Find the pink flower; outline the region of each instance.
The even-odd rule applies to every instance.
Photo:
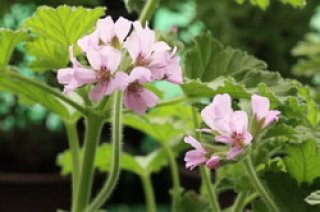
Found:
[[[218,130],[219,135],[215,137],[216,141],[224,143],[230,145],[231,147],[227,154],[227,159],[232,159],[239,155],[250,143],[251,145],[252,136],[248,130],[248,117],[245,111],[233,111],[228,117],[225,121],[227,122],[225,123],[218,123],[215,125],[217,132]]]
[[[137,67],[132,70],[132,71],[129,76],[129,82],[124,92],[124,104],[127,108],[132,109],[135,113],[140,114],[141,114],[145,113],[148,107],[154,107],[158,101],[158,97],[152,92],[143,86],[143,84],[144,84],[151,81],[151,73],[148,69],[141,67]]]
[[[100,101],[104,96],[109,95],[116,89],[124,90],[128,83],[128,77],[126,73],[116,71],[120,63],[120,58],[121,56],[119,51],[113,48],[108,46],[103,46],[100,50],[96,50],[90,49],[87,53],[87,58],[92,68],[88,70],[75,72],[75,79],[82,84],[91,84],[96,83],[96,85],[91,91],[89,95],[90,99],[96,101]]]
[[[106,18],[98,20],[97,25],[97,31],[99,35],[100,40],[105,44],[110,45],[114,47],[118,47],[118,45],[123,43],[124,40],[127,36],[131,28],[132,22],[126,19],[121,17],[114,23],[114,22],[111,17],[112,16],[107,16]]]
[[[77,41],[78,46],[80,47],[82,51],[86,53],[86,52],[90,50],[90,49],[97,50],[99,49],[99,35],[98,31],[94,31],[94,32],[81,38]]]
[[[262,129],[268,126],[273,122],[278,120],[281,112],[277,110],[269,110],[270,108],[270,103],[268,98],[256,95],[253,95],[251,98],[252,109],[254,114],[256,117],[256,119],[258,122],[263,121]]]
[[[213,169],[219,167],[220,163],[220,157],[218,156],[212,156],[209,160],[207,157],[207,152],[199,142],[191,136],[188,136],[184,138],[185,143],[187,143],[196,149],[188,151],[185,155],[184,161],[186,162],[186,168],[190,168],[190,170],[194,169],[197,166],[201,165],[205,163],[209,168]]]
[[[210,128],[211,129],[205,129],[199,130],[206,132],[217,131],[219,130],[224,132],[228,130],[229,128],[228,123],[229,117],[233,110],[231,106],[231,97],[227,94],[224,94],[220,95],[216,95],[213,100],[212,103],[207,106],[201,111],[201,115],[203,120]]]
[[[79,72],[84,72],[89,71],[89,69],[83,68],[81,64],[78,62],[73,53],[73,46],[70,46],[69,49],[69,54],[70,60],[72,63],[72,68],[66,68],[58,70],[57,77],[59,83],[64,85],[64,93],[68,94],[74,90],[75,89],[84,85],[85,84],[80,81],[79,81],[75,78],[75,74]]]
[[[125,43],[125,47],[126,47],[130,55],[133,60],[133,64],[136,66],[141,66],[146,68],[150,70],[152,74],[152,79],[156,79],[158,80],[163,78],[164,76],[167,63],[165,55],[163,53],[172,49],[164,42],[156,42],[155,32],[147,27],[143,29],[139,22],[134,22],[133,24],[134,30],[131,34],[127,39]]]

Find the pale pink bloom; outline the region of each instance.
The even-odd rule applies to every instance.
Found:
[[[90,70],[85,68],[77,61],[77,60],[73,53],[73,46],[70,46],[69,49],[69,54],[70,60],[72,64],[72,68],[67,68],[59,69],[57,73],[57,78],[59,83],[64,85],[64,92],[65,94],[69,94],[71,92],[75,89],[84,85],[85,84],[80,81],[79,81],[75,78],[75,74],[78,72],[85,72]]]
[[[146,112],[147,108],[154,107],[158,101],[158,97],[152,92],[142,85],[148,82],[151,82],[151,72],[147,69],[143,67],[137,67],[132,70],[132,71],[129,76],[128,85],[125,90],[124,93],[124,105],[138,114],[142,114]]]
[[[99,35],[98,31],[94,31],[94,32],[81,38],[77,41],[78,46],[80,47],[82,51],[86,53],[86,52],[90,50],[90,49],[97,50],[99,49]]]
[[[213,156],[209,159],[206,161],[206,166],[211,169],[215,169],[219,167],[220,165],[220,160],[221,160],[220,156],[215,155]]]
[[[257,121],[259,121],[263,120],[264,122],[262,128],[264,128],[268,126],[273,122],[278,120],[281,112],[277,110],[270,110],[270,103],[268,98],[256,95],[253,95],[251,98],[252,109]]]
[[[231,146],[231,148],[227,154],[227,159],[232,159],[239,155],[250,143],[251,145],[252,136],[248,130],[248,117],[246,112],[242,111],[233,111],[228,117],[225,121],[225,123],[218,123],[214,126],[219,134],[219,135],[215,137],[215,140],[229,145]]]
[[[105,44],[113,46],[119,44],[117,43],[122,44],[124,40],[127,36],[131,28],[132,22],[122,17],[120,17],[115,23],[112,19],[111,16],[107,16],[106,18],[98,20],[97,25],[97,29],[96,29],[99,35],[100,40]]]
[[[126,47],[130,55],[133,60],[133,64],[136,66],[141,66],[146,68],[150,70],[152,74],[152,79],[158,80],[163,78],[165,73],[165,69],[167,65],[167,61],[162,52],[168,51],[171,49],[169,45],[162,41],[156,42],[155,32],[147,27],[143,28],[139,22],[134,22],[133,24],[134,30],[131,34],[127,39],[125,43],[125,47]]]
[[[116,72],[119,65],[121,56],[119,51],[109,46],[105,46],[98,50],[90,49],[87,53],[87,57],[88,61],[92,68],[91,70],[79,71],[75,72],[75,77],[77,81],[83,84],[91,84],[96,83],[96,85],[91,91],[89,95],[90,99],[94,101],[100,101],[104,96],[109,95],[116,89],[124,90],[128,83],[128,77],[126,73],[120,72]]]
[[[187,152],[186,153],[184,159],[184,160],[186,163],[186,168],[190,168],[190,170],[194,169],[195,167],[200,165],[206,163],[208,159],[207,158],[206,156],[207,152],[199,142],[191,136],[188,136],[184,138],[185,143],[187,143],[191,145],[194,149]]]
[[[191,145],[194,149],[189,151],[185,154],[184,160],[186,163],[186,168],[190,168],[190,170],[191,170],[200,165],[204,164],[208,167],[212,169],[218,168],[220,165],[220,156],[215,156],[215,155],[208,159],[207,156],[207,152],[201,144],[201,143],[191,136],[188,136],[184,138],[185,143],[187,143]]]
[[[220,94],[215,96],[212,102],[212,103],[207,106],[201,111],[201,115],[203,120],[210,128],[211,129],[201,129],[200,131],[208,132],[215,131],[219,131],[217,130],[224,132],[228,131],[229,127],[228,122],[230,114],[233,112],[231,98],[228,94],[224,94],[220,95]],[[217,127],[218,125],[219,129]]]

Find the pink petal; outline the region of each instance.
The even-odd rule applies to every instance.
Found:
[[[99,101],[105,96],[105,92],[107,87],[105,84],[99,83],[91,90],[91,92],[89,94],[89,98],[93,101],[99,102],[97,101]]]
[[[99,34],[100,39],[105,43],[110,43],[115,35],[114,27],[114,23],[111,17],[112,16],[107,16],[106,18],[98,20],[97,25],[97,30]]]
[[[120,63],[121,59],[121,55],[120,51],[116,49],[109,46],[106,46],[101,49],[101,59],[103,63],[107,68],[107,69],[111,71],[111,73],[115,72],[117,69]]]
[[[87,57],[88,61],[93,68],[93,69],[98,70],[100,70],[103,65],[103,62],[101,56],[100,51],[92,49],[91,49],[87,51]]]
[[[191,145],[193,147],[198,151],[203,153],[204,155],[206,152],[206,151],[203,147],[200,142],[199,142],[194,138],[191,136],[187,136],[184,138],[184,142]]]
[[[57,78],[59,83],[62,84],[66,84],[70,82],[73,78],[74,73],[74,69],[72,68],[66,68],[62,69],[59,69],[57,73]]]
[[[232,159],[233,159],[238,156],[238,155],[242,153],[243,149],[244,148],[236,147],[232,147],[227,154],[227,159],[231,160]]]
[[[129,82],[139,81],[139,84],[143,84],[151,81],[151,73],[149,69],[142,67],[135,67],[131,72],[129,76]]]
[[[256,114],[256,115],[258,119],[259,120],[267,116],[270,107],[270,103],[268,98],[256,95],[253,95],[251,98],[252,109],[254,114]]]
[[[74,77],[79,83],[80,84],[84,85],[85,84],[91,84],[97,82],[97,76],[96,72],[93,71],[89,69],[82,68],[78,68],[74,73]]]
[[[172,61],[167,65],[166,72],[166,80],[172,83],[177,84],[181,84],[183,81],[182,72],[182,68],[180,64],[180,57],[177,56],[172,59]]]
[[[141,93],[140,91],[140,98],[142,98],[146,105],[150,108],[155,106],[159,98],[152,92],[149,90],[145,88],[144,87]]]
[[[164,51],[169,51],[171,48],[166,42],[162,41],[158,42],[157,42],[153,45],[152,50],[153,51],[157,52]]]
[[[213,102],[204,108],[201,112],[201,114],[202,118],[207,125],[213,129],[217,128],[216,127],[216,122],[219,118],[220,119],[227,117],[232,111],[231,104],[231,98],[228,94],[225,94],[221,95],[216,95],[213,100]]]
[[[215,169],[219,167],[220,165],[220,157],[218,156],[213,156],[206,162],[206,166],[211,169]]]
[[[247,131],[243,133],[243,138],[244,138],[243,142],[245,145],[246,146],[250,144],[251,144],[252,138],[253,138],[251,134],[249,134],[251,133]]]
[[[242,134],[242,133],[247,131],[248,125],[248,117],[246,112],[242,111],[236,111],[232,113],[231,112],[230,121],[230,126],[232,131],[238,133],[238,134]]]
[[[77,42],[82,51],[85,52],[89,51],[91,49],[96,49],[98,48],[99,40],[99,36],[97,31],[96,31],[92,33],[86,36],[85,36],[78,40],[78,42]]]
[[[279,117],[279,116],[281,113],[280,111],[276,110],[272,110],[270,111],[269,111],[267,116],[265,118],[264,128],[268,126],[275,121],[278,121]]]
[[[187,152],[186,152],[184,160],[186,163],[186,168],[190,168],[191,170],[197,166],[198,166],[206,162],[207,160],[203,153],[196,150],[192,150]]]
[[[233,139],[228,135],[219,135],[215,137],[215,140],[219,142],[227,144],[231,144],[233,143]]]
[[[122,91],[125,90],[129,83],[129,77],[126,73],[122,72],[116,72],[114,79],[115,87],[120,90]]]
[[[124,44],[125,47],[128,51],[132,59],[135,60],[138,58],[141,52],[141,47],[139,38],[137,33],[136,32],[132,32],[131,34],[126,40]]]
[[[132,22],[124,18],[121,17],[116,21],[115,26],[115,33],[116,33],[118,38],[120,41],[120,42],[124,41],[124,40],[128,34],[131,28]]]
[[[138,114],[142,114],[146,112],[147,110],[147,106],[144,101],[140,98],[140,96],[135,93],[125,91],[124,96],[124,104],[127,108],[132,110],[136,113]]]

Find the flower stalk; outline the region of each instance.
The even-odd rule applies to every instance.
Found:
[[[147,207],[147,211],[150,212],[156,212],[156,206],[154,192],[151,180],[150,174],[143,174],[139,177],[141,177],[143,187],[145,195],[146,203]]]
[[[94,163],[96,152],[104,121],[104,119],[100,117],[93,115],[88,115],[86,119],[86,132],[83,150],[83,156],[81,162],[81,168],[80,172],[81,172],[77,190],[78,192],[74,208],[74,212],[83,211],[87,206],[89,202],[91,194],[93,180],[94,170]]]
[[[119,178],[120,172],[120,157],[121,153],[122,133],[122,122],[123,100],[123,93],[117,90],[114,95],[113,105],[112,124],[112,164],[108,178],[105,183],[103,187],[93,201],[86,210],[88,212],[95,211],[99,209],[110,196],[116,185]]]
[[[244,164],[246,168],[248,175],[253,185],[257,192],[261,197],[266,204],[272,212],[279,212],[279,210],[277,206],[271,197],[269,193],[266,189],[263,184],[260,180],[256,172],[255,168],[253,164],[251,155],[248,155],[244,160]]]

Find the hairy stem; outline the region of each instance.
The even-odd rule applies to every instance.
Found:
[[[239,193],[232,208],[232,212],[242,212],[244,207],[246,204],[246,198],[248,194],[248,192],[243,192]]]
[[[122,92],[116,91],[114,95],[113,105],[112,128],[112,164],[108,178],[105,183],[103,187],[93,201],[85,211],[90,212],[98,210],[110,196],[115,187],[120,175],[120,157],[121,153],[122,133],[122,115],[123,105],[122,100],[123,102]]]
[[[75,208],[74,212],[84,211],[88,204],[90,199],[92,187],[94,171],[94,163],[96,151],[98,145],[101,132],[103,124],[104,123],[102,118],[93,115],[89,115],[86,120],[86,132],[83,150],[83,156],[81,162],[82,162],[80,180],[79,179],[78,189],[77,200],[76,198]]]
[[[255,168],[252,161],[251,155],[249,155],[244,159],[244,163],[247,170],[248,175],[253,185],[257,192],[261,197],[266,204],[272,212],[279,212],[279,210],[277,206],[264,186],[257,175]]]
[[[147,210],[149,212],[156,212],[156,204],[155,200],[154,191],[152,184],[151,177],[149,174],[145,174],[140,176],[141,178],[146,200]]]
[[[69,147],[71,151],[72,163],[72,211],[76,210],[75,209],[76,194],[78,193],[78,188],[77,188],[79,177],[80,171],[79,173],[80,163],[79,151],[80,151],[79,145],[79,141],[76,123],[72,122],[65,122],[65,126],[68,138]]]
[[[205,187],[208,194],[209,200],[213,211],[216,212],[221,212],[220,207],[218,202],[217,197],[211,182],[210,171],[209,169],[203,166],[200,167],[200,172],[202,180],[202,182]],[[192,107],[193,125],[194,123],[195,132],[195,136],[198,141],[201,141],[201,137],[200,133],[195,130],[199,128],[199,120],[198,120],[196,108]]]
[[[173,186],[172,205],[172,211],[176,212],[179,211],[180,195],[180,191],[181,186],[180,185],[180,181],[177,163],[176,161],[173,153],[169,146],[167,144],[163,144],[163,147],[167,155],[171,172],[171,177],[173,182]]]
[[[139,20],[143,25],[151,18],[153,13],[159,2],[159,0],[147,0],[146,4],[144,6],[140,15]]]

